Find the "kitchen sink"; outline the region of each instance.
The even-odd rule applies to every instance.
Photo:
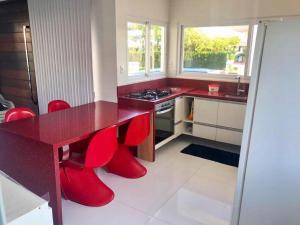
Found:
[[[240,96],[227,94],[226,93],[225,97],[228,98],[239,100],[247,100],[247,96]]]

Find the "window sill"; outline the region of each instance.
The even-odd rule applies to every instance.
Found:
[[[156,80],[163,79],[167,77],[165,73],[155,73],[157,74],[152,74],[148,76],[144,75],[134,76],[129,76],[127,77],[127,81],[120,83],[117,85],[120,86],[132,84],[143,82],[154,80]]]
[[[237,80],[237,76],[240,76],[241,78],[241,83],[250,83],[251,77],[247,76],[233,75],[210,74],[192,73],[181,73],[172,77],[177,78],[186,79],[205,80],[217,81],[228,82],[236,82]]]

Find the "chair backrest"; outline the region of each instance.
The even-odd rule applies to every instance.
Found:
[[[116,125],[111,127],[107,128],[100,131],[93,137],[88,147],[85,158],[85,167],[92,168],[96,168],[101,167],[107,164],[112,158],[114,154],[117,149],[118,144],[117,139],[117,129]]]
[[[35,117],[36,115],[31,109],[27,108],[14,108],[9,110],[8,110],[5,115],[5,122],[9,122],[18,120],[23,119]]]
[[[61,100],[56,100],[49,102],[48,107],[48,111],[49,113],[52,112],[63,110],[70,108],[71,108],[70,104],[65,101]]]
[[[132,119],[128,126],[124,142],[125,145],[130,146],[137,146],[143,143],[143,142],[149,134],[150,132],[150,113],[147,113],[136,117]]]

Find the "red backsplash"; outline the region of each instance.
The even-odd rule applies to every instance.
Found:
[[[174,78],[167,78],[168,81],[167,82],[168,86],[190,87],[193,88],[203,90],[208,90],[208,85],[212,83],[221,85],[220,86],[220,92],[229,93],[235,93],[237,88],[237,82],[223,82],[219,81],[201,80],[188,79]],[[240,88],[246,90],[245,96],[246,95],[248,94],[249,87],[249,84],[247,83],[241,83],[241,84]]]
[[[148,89],[160,88],[168,86],[166,77],[165,79],[164,77],[163,79],[161,79],[149,81],[137,83],[122,86],[118,86],[117,90],[118,94],[118,96],[122,96],[127,94],[130,93],[139,91],[143,90]]]
[[[135,92],[147,89],[161,88],[166,87],[188,87],[203,90],[208,90],[208,84],[214,83],[219,84],[220,84],[220,92],[229,93],[235,93],[235,92],[237,88],[237,82],[222,82],[218,81],[200,80],[189,79],[175,78],[166,78],[162,79],[132,84],[121,86],[118,87],[118,96],[123,96],[131,92]],[[245,95],[249,94],[248,93],[249,85],[248,83],[241,83],[241,89],[247,90],[246,91]]]

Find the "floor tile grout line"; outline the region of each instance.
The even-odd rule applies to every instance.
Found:
[[[156,218],[152,216],[151,217],[151,218],[142,225],[147,225],[148,221],[149,223],[151,219],[154,219],[160,221],[169,225],[173,225],[172,224],[164,220]]]
[[[138,211],[144,214],[149,217],[151,217],[157,219],[159,219],[154,215],[164,206],[165,206],[168,201],[184,186],[187,182],[191,180],[191,179],[199,170],[208,165],[204,165],[200,167],[187,178],[186,178],[184,182],[180,185],[176,189],[173,194],[171,194],[169,198],[160,205],[162,206],[151,215],[149,215],[149,213],[137,208],[132,206],[125,202],[121,200],[115,200],[117,201],[123,205],[129,207]],[[162,219],[161,221],[163,221]]]
[[[115,201],[124,206],[135,210],[145,215],[146,216],[152,218],[150,217],[154,217],[150,215],[146,212],[142,210],[127,204],[127,203],[124,202],[120,200],[115,200]]]
[[[186,185],[191,179],[191,178],[195,176],[201,168],[198,168],[190,177],[186,179],[186,180],[183,184],[179,186],[177,190],[164,202],[161,206],[153,215],[154,218],[158,219],[160,218],[156,217],[156,213],[166,205],[170,199],[174,197],[178,192],[178,191]]]

